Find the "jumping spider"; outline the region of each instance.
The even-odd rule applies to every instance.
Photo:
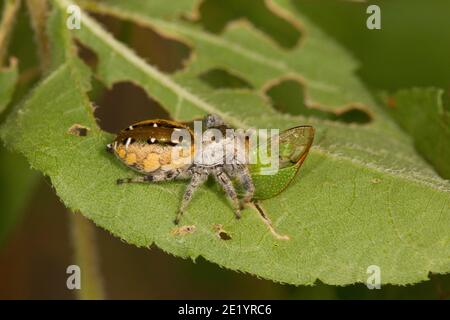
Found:
[[[214,135],[209,139],[202,139],[201,145],[196,147],[192,130],[187,126],[177,122],[165,120],[148,120],[136,123],[121,131],[113,142],[107,145],[107,150],[113,153],[124,163],[129,167],[143,175],[132,178],[118,179],[117,184],[130,183],[138,183],[168,181],[178,179],[191,179],[184,193],[178,213],[174,222],[178,224],[181,217],[192,197],[196,189],[204,183],[210,175],[222,186],[233,207],[237,219],[241,217],[240,209],[252,199],[255,188],[246,163],[237,156],[239,150],[235,146],[234,140],[225,134],[226,129],[230,129],[218,115],[210,114],[202,121],[206,129],[218,129],[222,138],[218,138]],[[244,194],[240,201],[232,181],[233,177],[237,179],[243,188]],[[185,133],[191,142],[186,143],[186,139],[180,139],[181,131]],[[231,153],[222,150],[232,150]]]

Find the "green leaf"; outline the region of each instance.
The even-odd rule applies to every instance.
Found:
[[[379,4],[381,11],[381,31],[375,31],[367,28],[366,23],[369,16],[366,12],[368,1],[302,0],[294,0],[293,3],[297,10],[311,18],[315,23],[349,50],[362,63],[358,73],[365,83],[375,88],[392,91],[417,86],[425,87],[430,86],[445,88],[450,87],[450,42],[440,40],[450,38],[450,20],[447,15],[450,10],[450,2],[441,0],[419,1],[400,0],[392,1],[374,1],[369,4]],[[435,43],[440,43],[439,47],[435,48]],[[421,21],[416,20],[420,15]]]
[[[142,7],[129,6],[123,1],[95,3],[83,2],[89,9],[104,12],[170,33],[191,44],[196,56],[184,70],[170,76],[149,65],[129,48],[115,39],[83,11],[81,29],[73,31],[72,36],[94,51],[98,59],[96,76],[109,86],[119,81],[130,81],[141,86],[178,120],[189,120],[210,113],[217,113],[233,126],[288,129],[305,123],[316,127],[316,141],[299,174],[285,191],[258,204],[272,221],[271,226],[254,207],[245,208],[242,220],[236,220],[222,193],[207,185],[197,192],[181,223],[194,226],[194,231],[183,234],[174,231],[173,220],[186,184],[181,181],[157,184],[116,186],[115,180],[130,175],[128,170],[104,151],[112,136],[100,130],[96,124],[86,93],[90,79],[89,70],[74,56],[73,43],[64,26],[65,10],[70,1],[55,0],[49,34],[54,47],[63,51],[53,72],[37,87],[29,98],[1,129],[1,139],[25,155],[33,166],[49,176],[58,195],[70,209],[79,211],[97,224],[129,243],[145,247],[153,244],[176,256],[194,259],[200,255],[222,266],[279,282],[298,284],[312,284],[318,279],[328,284],[341,285],[366,281],[368,266],[379,265],[382,283],[405,284],[428,279],[429,272],[445,273],[450,271],[450,184],[439,177],[415,151],[410,139],[388,118],[353,74],[356,64],[343,50],[292,9],[287,1],[270,2],[273,10],[304,26],[308,35],[302,46],[289,50],[279,48],[248,24],[233,24],[220,35],[211,34],[192,23],[177,19],[165,20]],[[337,113],[347,106],[356,104],[372,116],[372,121],[364,126],[282,114],[275,111],[261,93],[269,82],[287,76],[304,79],[315,106]],[[255,90],[213,89],[197,76],[216,67],[229,69],[250,83]],[[87,136],[72,135],[67,131],[75,124],[89,128]],[[175,3],[168,6],[166,1],[153,1],[154,5],[181,12]],[[232,238],[224,241],[217,234],[217,224]]]
[[[450,113],[444,107],[442,99],[444,91],[440,89],[432,88],[415,88],[407,90],[401,90],[395,93],[389,100],[390,107],[389,110],[394,118],[407,133],[413,137],[417,150],[434,166],[441,176],[450,179]]]

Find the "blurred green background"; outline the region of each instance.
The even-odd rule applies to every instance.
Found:
[[[367,30],[366,25],[368,3],[350,1],[298,0],[295,6],[350,52],[361,64],[357,74],[374,93],[418,86],[434,86],[444,89],[448,94],[450,87],[450,2],[446,0],[400,0],[370,1],[381,6],[382,30]],[[251,276],[226,270],[200,259],[194,263],[170,256],[155,248],[148,250],[135,248],[122,242],[101,229],[96,228],[100,258],[100,267],[108,298],[137,299],[316,299],[387,299],[394,298],[445,299],[450,297],[450,277],[433,275],[428,282],[406,287],[383,286],[381,290],[368,290],[365,285],[336,287],[319,284],[313,287],[298,287],[278,284]],[[73,299],[77,296],[66,288],[66,266],[75,263],[71,244],[68,212],[58,199],[47,179],[30,170],[22,157],[0,148],[0,165],[1,210],[0,219],[0,299]],[[165,111],[139,88],[129,84],[117,84],[110,91],[95,82],[91,97],[97,106],[96,115],[102,128],[113,133],[134,121],[146,118],[167,117]],[[160,36],[153,31],[107,17],[97,17],[121,40],[127,43],[150,62],[166,72],[172,72],[182,67],[182,61],[189,56],[189,48]],[[34,40],[25,6],[22,6],[8,53],[19,58],[21,75],[13,102],[19,102],[38,79],[39,71]],[[200,10],[203,18],[198,23],[211,32],[220,32],[225,22],[237,17],[246,16],[256,27],[262,18],[270,20],[275,27],[261,30],[270,36],[280,32],[290,32],[268,12],[252,9],[251,1],[244,1],[245,5],[230,5],[229,11],[222,10],[216,0],[205,1]],[[87,49],[79,48],[86,62],[96,64]],[[125,102],[134,108],[125,110],[120,106]],[[288,41],[280,44],[289,47],[292,43]]]

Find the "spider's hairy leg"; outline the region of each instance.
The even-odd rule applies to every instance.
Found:
[[[225,192],[227,196],[231,201],[235,212],[236,218],[240,218],[241,217],[239,201],[237,194],[231,180],[225,172],[219,169],[216,169],[215,173],[214,171],[214,176],[217,182],[221,185]]]
[[[174,221],[175,224],[178,224],[183,213],[187,206],[191,200],[194,192],[200,186],[207,180],[208,176],[209,175],[205,172],[206,173],[200,172],[194,172],[193,171],[191,180],[186,189],[177,215],[175,220]]]
[[[128,183],[144,183],[153,181],[151,176],[138,176],[131,178],[127,178],[117,179],[117,181],[116,181],[118,185]]]
[[[118,179],[116,184],[135,183],[159,182],[165,181],[168,181],[181,178],[185,178],[181,170],[177,169],[179,170],[162,171],[154,174],[149,175],[137,176],[132,178],[128,178]]]
[[[253,197],[255,189],[249,169],[244,165],[240,166],[239,166],[237,170],[234,174],[242,185],[245,192],[241,202],[241,210],[243,206],[251,201]]]

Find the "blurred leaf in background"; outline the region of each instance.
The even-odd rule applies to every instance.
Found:
[[[11,100],[18,78],[17,61],[16,59],[12,59],[9,66],[7,67],[0,68],[0,89],[1,87],[0,96],[0,115],[4,111]]]
[[[450,25],[449,13],[450,9],[450,2],[445,0],[414,1],[404,0],[385,0],[362,2],[325,0],[320,1],[308,0],[293,0],[297,9],[309,17],[328,34],[332,36],[350,51],[360,63],[359,76],[371,87],[377,89],[393,90],[421,86],[439,87],[446,90],[450,89]],[[365,12],[369,4],[377,4],[381,10],[381,30],[370,30],[366,28],[366,21],[369,15]]]
[[[21,155],[8,151],[2,146],[0,149],[0,187],[2,191],[0,194],[1,212],[0,217],[0,246],[2,246],[11,230],[20,219],[36,181],[39,176],[36,172],[30,170],[28,162]]]
[[[6,1],[0,5],[2,9],[2,18],[0,28],[0,119],[5,119],[10,102],[19,100],[22,93],[30,88],[30,79],[25,78],[19,85],[19,72],[24,72],[24,68],[18,68],[22,66],[33,67],[35,54],[27,40],[32,33],[28,26],[28,17],[23,14],[24,10],[20,10],[20,1]],[[9,234],[20,219],[25,208],[29,197],[39,175],[30,169],[30,165],[21,155],[9,151],[1,144],[0,149],[0,187],[1,191],[0,196],[1,209],[0,218],[0,247],[4,244]],[[26,50],[22,47],[25,43],[27,46]]]
[[[450,113],[444,106],[444,92],[442,89],[430,88],[415,88],[397,91],[393,96],[389,96],[386,103],[391,114],[406,132],[412,136],[420,153],[434,166],[439,174],[446,179],[450,179]]]

